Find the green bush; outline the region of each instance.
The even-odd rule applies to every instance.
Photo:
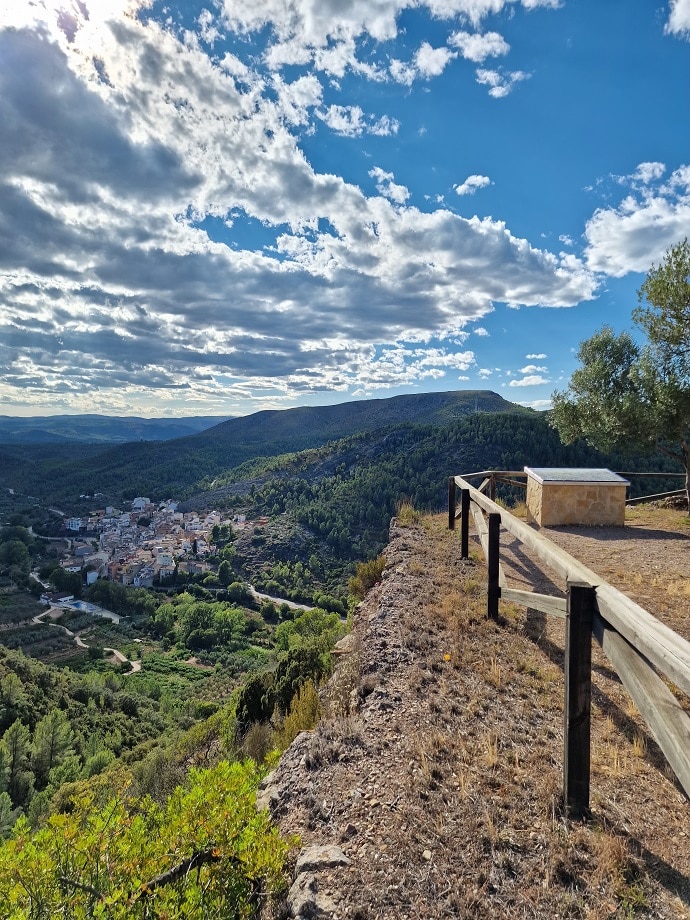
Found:
[[[0,898],[5,916],[18,920],[64,916],[79,920],[94,917],[124,920],[135,917],[163,917],[174,920],[202,917],[212,920],[244,920],[256,915],[267,892],[282,885],[282,870],[288,847],[270,823],[267,813],[256,811],[255,798],[259,775],[254,765],[222,762],[212,770],[192,770],[186,784],[175,789],[162,805],[149,798],[131,798],[123,792],[99,806],[87,794],[77,800],[70,814],[53,814],[39,831],[32,833],[25,818],[18,822],[13,839],[0,846]]]

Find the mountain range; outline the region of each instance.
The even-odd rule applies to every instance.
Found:
[[[155,418],[123,417],[89,414],[85,415],[67,415],[23,417],[0,416],[0,444],[70,443],[75,442],[102,443],[123,443],[144,440],[161,441],[193,435],[227,420],[230,416],[207,416],[176,418]]]
[[[451,391],[447,392],[405,395],[384,399],[363,400],[322,407],[302,407],[284,410],[265,410],[244,417],[232,418],[194,435],[163,441],[140,441],[107,446],[90,443],[20,444],[0,446],[0,485],[58,497],[100,492],[108,495],[130,497],[141,494],[157,498],[184,497],[198,490],[198,484],[250,460],[260,457],[270,457],[322,446],[328,442],[403,424],[442,426],[474,414],[504,412],[537,415],[489,391]]]

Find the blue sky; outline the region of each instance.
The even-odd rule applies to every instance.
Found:
[[[70,412],[157,416],[227,414],[434,390],[490,388],[512,401],[544,409],[575,368],[577,344],[605,323],[627,329],[643,276],[671,245],[690,235],[690,0],[263,0],[14,0],[0,12],[0,414],[30,415]]]

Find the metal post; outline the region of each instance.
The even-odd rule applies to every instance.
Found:
[[[586,584],[569,584],[567,602],[565,660],[564,751],[564,799],[567,815],[573,818],[581,818],[589,812],[590,772],[591,671],[591,650],[592,630],[596,593],[594,588]]]

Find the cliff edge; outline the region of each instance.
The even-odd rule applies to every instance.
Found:
[[[485,619],[485,572],[482,561],[460,559],[457,535],[447,531],[445,517],[414,520],[408,527],[393,520],[383,579],[357,609],[353,631],[339,651],[336,672],[323,694],[324,717],[313,731],[299,735],[264,784],[261,803],[268,806],[283,833],[300,836],[289,895],[273,916],[368,920],[412,918],[513,917],[535,918],[690,917],[690,808],[610,668],[596,654],[592,746],[592,817],[587,823],[567,820],[561,810],[563,693],[562,623],[535,630],[528,611],[505,606],[498,624]]]

